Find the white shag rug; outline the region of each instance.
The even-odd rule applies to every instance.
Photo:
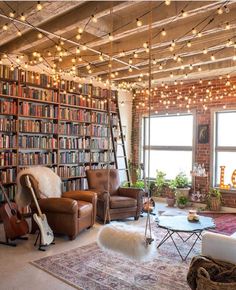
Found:
[[[97,240],[98,246],[104,250],[118,252],[134,260],[143,261],[148,261],[155,253],[156,248],[154,241],[151,245],[146,245],[146,241],[144,233],[144,228],[132,226],[128,225],[124,223],[111,223],[113,224],[106,225],[102,227],[98,234]]]
[[[59,176],[55,173],[50,168],[41,166],[37,166],[35,167],[31,167],[21,170],[17,176],[17,192],[15,198],[15,200],[18,205],[23,207],[28,205],[31,201],[31,197],[27,196],[24,192],[20,183],[20,177],[24,174],[30,174],[34,176],[38,183],[40,194],[40,198],[55,197],[61,197],[62,192],[61,191],[61,180]]]

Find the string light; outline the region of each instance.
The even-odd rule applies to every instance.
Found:
[[[165,3],[168,7],[171,3],[171,0],[165,0]]]
[[[80,54],[80,52],[81,52],[79,47],[77,47],[76,50],[76,54]]]
[[[104,58],[102,52],[99,57],[100,61],[104,61]]]
[[[21,13],[20,19],[21,21],[25,21],[26,20],[26,16],[25,18],[24,13]]]
[[[18,29],[17,34],[18,36],[22,36],[21,30],[20,32]]]
[[[217,12],[219,15],[223,14],[223,9],[221,7],[217,9]]]
[[[166,36],[167,32],[166,34],[165,28],[163,28],[161,34],[162,36]]]
[[[91,17],[93,23],[97,23],[97,19],[93,14]]]
[[[136,23],[137,27],[141,27],[142,25],[142,21],[141,20],[137,18],[136,21]]]
[[[3,30],[6,31],[8,30],[8,24],[4,24],[3,26]]]
[[[42,10],[42,6],[39,0],[37,3],[37,10],[40,11]]]
[[[198,32],[197,36],[200,38],[202,37],[202,32]]]
[[[183,10],[181,12],[182,17],[186,17],[187,16],[187,12]]]
[[[189,47],[189,49],[192,45],[190,39],[187,43],[187,47]]]
[[[203,54],[207,54],[208,52],[209,51],[205,48],[204,47]]]
[[[81,39],[82,34],[80,33],[76,35],[76,39],[79,40]]]
[[[12,11],[9,13],[9,17],[14,18],[15,16],[15,11]]]
[[[37,37],[40,39],[44,38],[43,37],[43,34],[42,33],[38,33]]]
[[[134,52],[133,56],[135,57],[133,58],[138,58],[138,56],[137,52]]]
[[[113,36],[110,32],[109,34],[109,40],[112,41],[113,40]]]
[[[230,26],[229,22],[227,22],[225,28],[227,30],[231,29],[230,28]]]
[[[215,59],[215,57],[212,53],[211,58],[211,60],[214,61]]]
[[[192,30],[192,34],[195,35],[197,34],[197,32],[196,28],[193,28]]]

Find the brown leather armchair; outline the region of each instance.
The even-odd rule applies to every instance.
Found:
[[[134,217],[138,221],[142,207],[142,203],[143,191],[139,189],[135,188],[124,188],[120,187],[119,172],[117,169],[98,169],[94,170],[87,170],[86,173],[89,189],[96,192],[98,194],[97,207],[97,216],[101,219],[106,222],[111,220],[122,219],[130,217]],[[108,185],[108,171],[109,173],[109,188]]]
[[[20,178],[20,183],[23,189],[28,196],[30,196],[29,188],[27,187],[25,177],[28,175],[30,179],[33,188],[38,200],[38,202],[42,212],[46,214],[48,222],[54,233],[68,235],[69,239],[71,240],[75,239],[78,234],[84,229],[92,227],[94,225],[96,217],[97,196],[96,192],[76,190],[78,191],[70,191],[62,193],[61,197],[57,197],[41,198],[41,197],[37,180],[31,174],[23,174]],[[39,228],[32,217],[32,228],[31,232],[34,233]],[[30,206],[32,213],[37,213],[36,205],[32,202]]]

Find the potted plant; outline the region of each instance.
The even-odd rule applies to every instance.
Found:
[[[188,199],[190,189],[189,185],[189,181],[185,173],[184,172],[180,172],[175,178],[173,182],[175,187],[176,187],[176,196],[186,196]]]
[[[213,211],[219,211],[221,207],[221,191],[220,193],[219,189],[214,188],[210,188],[210,189],[206,196],[207,205],[207,209],[208,208]]]
[[[167,205],[170,207],[173,207],[174,206],[176,201],[175,188],[173,184],[173,181],[169,181],[166,185],[165,188],[165,193]]]
[[[160,195],[164,195],[165,191],[165,190],[168,186],[168,183],[166,179],[165,180],[166,173],[165,173],[162,171],[157,170],[156,173],[156,182],[155,180],[156,187],[156,191],[157,195],[162,196]]]
[[[179,195],[177,199],[177,203],[178,207],[182,209],[185,208],[188,202],[188,198],[184,195]]]

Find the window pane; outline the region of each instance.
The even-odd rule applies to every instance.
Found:
[[[217,133],[217,145],[220,146],[235,146],[236,148],[236,134],[233,134],[232,128],[236,122],[236,112],[223,112],[221,113],[217,113],[218,132]]]
[[[219,185],[220,183],[220,166],[226,166],[225,171],[225,181],[224,179],[225,184],[231,184],[231,176],[233,172],[236,168],[236,152],[218,152],[216,157],[216,181],[215,185]]]
[[[192,168],[192,151],[171,151],[151,150],[150,153],[150,177],[156,178],[156,170],[160,170],[165,172],[167,174],[165,178],[170,179],[175,178],[176,175],[182,171],[183,172],[187,175],[190,180],[190,172]],[[146,176],[148,176],[148,152],[146,149]]]
[[[193,130],[193,115],[185,115],[183,116],[166,116],[152,117],[150,121],[150,136],[151,134],[150,143],[151,145],[164,146],[192,146]],[[148,135],[148,119],[146,119],[146,138]],[[148,139],[146,139],[146,146],[148,143]]]

